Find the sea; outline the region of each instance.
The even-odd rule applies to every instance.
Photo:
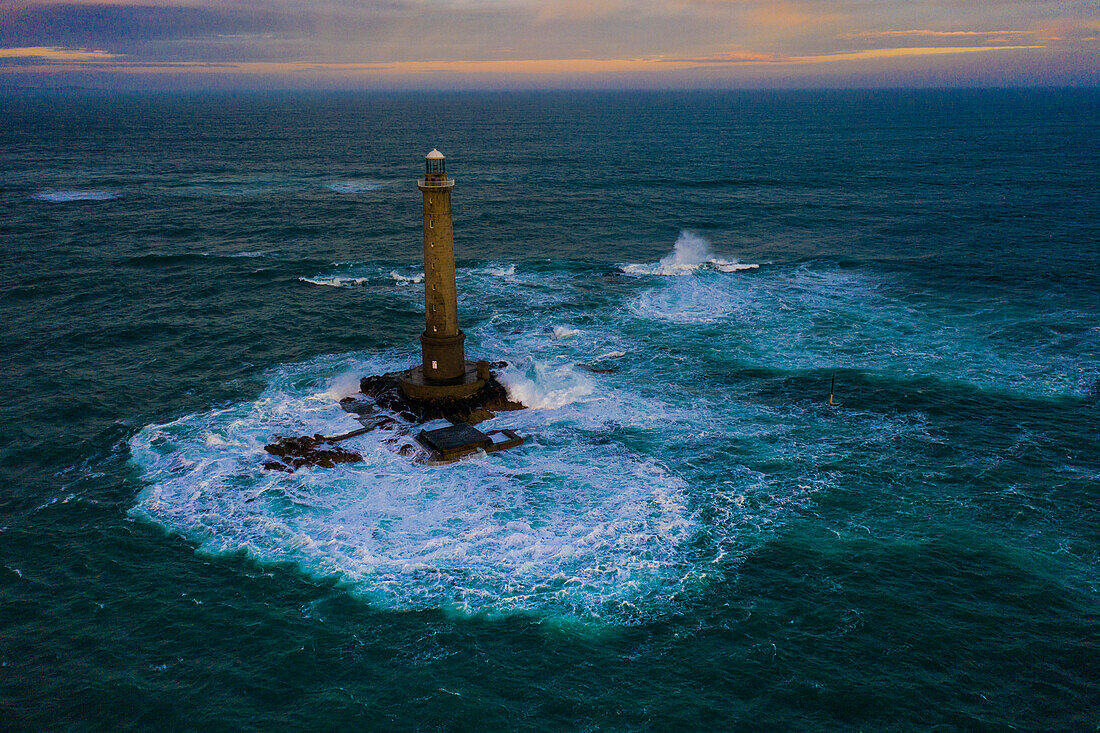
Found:
[[[1055,89],[690,92],[4,92],[0,104],[0,728],[26,730],[704,731],[1096,731],[1100,698],[1100,91]],[[482,429],[513,428],[528,439],[522,447],[441,467],[395,453],[382,430],[347,441],[363,462],[283,473],[262,468],[272,436],[342,433],[359,426],[339,405],[364,377],[416,364],[424,321],[421,198],[415,183],[431,148],[443,150],[451,179],[460,313],[468,357],[506,362],[499,377],[528,410],[499,414]]]

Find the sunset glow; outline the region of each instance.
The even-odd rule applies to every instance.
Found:
[[[1026,84],[1095,85],[1100,67],[1100,21],[1090,3],[1040,2],[986,10],[964,3],[925,5],[890,0],[869,8],[811,0],[682,0],[646,3],[621,0],[529,2],[518,0],[457,0],[432,5],[414,0],[364,4],[335,0],[307,8],[281,0],[262,3],[164,2],[12,2],[0,9],[0,83],[27,86],[82,83],[98,86],[228,85],[361,87],[628,86],[866,86]]]

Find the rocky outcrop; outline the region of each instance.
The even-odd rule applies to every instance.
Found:
[[[350,434],[329,438],[319,434],[312,436],[291,437],[275,436],[274,442],[265,446],[265,451],[278,459],[265,462],[263,468],[290,472],[304,466],[333,467],[338,464],[359,462],[363,460],[361,455],[336,445],[333,441],[351,437]],[[366,431],[353,431],[356,435]]]
[[[377,429],[392,431],[392,437],[383,441],[401,455],[408,455],[417,450],[408,437],[413,425],[443,418],[455,424],[464,423],[472,425],[495,417],[494,412],[523,409],[523,404],[509,400],[506,388],[490,373],[479,391],[464,399],[437,401],[412,399],[400,390],[401,371],[364,377],[360,384],[362,394],[341,400],[341,407],[356,418],[364,428],[340,435],[328,437],[320,434],[297,437],[276,436],[272,443],[265,446],[265,451],[276,459],[264,462],[265,469],[291,472],[304,466],[332,467],[338,464],[363,461],[362,455],[338,446],[337,442]],[[500,368],[506,364],[499,362],[492,367]]]
[[[413,399],[400,390],[401,371],[366,377],[360,381],[361,392],[374,400],[378,407],[394,412],[411,423],[419,423],[442,418],[455,422],[466,422],[472,424],[494,417],[492,412],[523,409],[523,404],[509,400],[506,388],[497,379],[495,375],[490,374],[483,387],[471,396],[462,399],[430,400]],[[505,363],[497,362],[492,367],[499,368]]]

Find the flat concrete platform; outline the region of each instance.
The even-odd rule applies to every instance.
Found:
[[[422,366],[416,366],[402,373],[400,380],[400,389],[406,396],[416,400],[437,401],[458,400],[468,398],[475,394],[485,386],[486,381],[478,377],[477,362],[465,361],[465,373],[462,377],[451,382],[445,383],[430,381],[425,378]]]
[[[416,437],[428,447],[443,453],[455,450],[462,450],[474,448],[492,448],[494,439],[486,435],[472,425],[464,423],[430,430],[420,430],[420,435]]]
[[[432,453],[430,464],[436,465],[454,462],[479,451],[490,453],[524,445],[524,439],[510,429],[496,430],[485,433],[466,423],[458,423],[444,428],[421,431],[416,439]],[[506,440],[493,440],[493,435],[503,435]]]
[[[491,437],[472,426],[466,423],[459,423],[454,425],[432,430],[421,431],[416,439],[434,453],[440,460],[447,461],[481,450],[487,450],[493,448],[493,441]]]

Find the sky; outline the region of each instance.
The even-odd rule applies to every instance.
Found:
[[[315,0],[65,0],[0,0],[0,87],[156,89],[192,88],[411,89],[492,88],[757,88],[1009,86],[1100,86],[1100,0]]]

